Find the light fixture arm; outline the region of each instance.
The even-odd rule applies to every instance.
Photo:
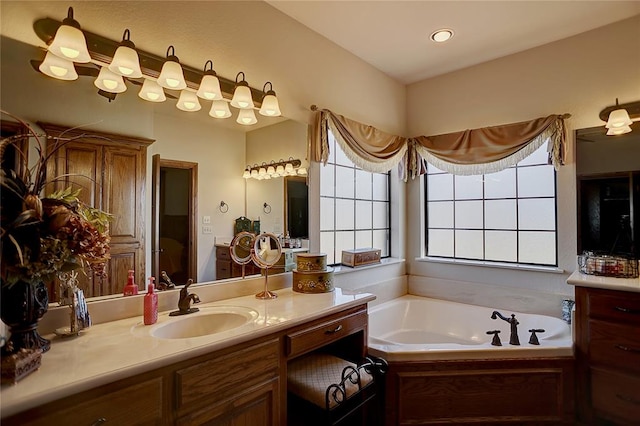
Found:
[[[617,97],[616,99],[616,104],[605,108],[599,113],[599,117],[602,121],[607,122],[609,118],[610,113],[615,110],[620,109],[625,109],[632,121],[636,121],[640,120],[640,101],[637,101],[623,104],[619,104]]]
[[[62,22],[63,25],[68,25],[78,29],[81,29],[79,22],[74,19],[74,14],[73,7],[69,7],[68,10],[68,14],[67,16]]]

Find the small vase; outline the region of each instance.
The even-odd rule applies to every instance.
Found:
[[[3,355],[15,353],[22,349],[41,349],[43,353],[50,349],[50,341],[40,336],[37,330],[38,322],[47,311],[48,307],[48,293],[46,284],[40,281],[30,283],[22,280],[12,285],[6,285],[2,282],[0,315],[2,320],[8,327],[11,335],[2,349]]]

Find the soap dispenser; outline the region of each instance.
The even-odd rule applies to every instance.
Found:
[[[137,295],[138,293],[138,288],[136,284],[135,285],[134,274],[134,270],[129,270],[128,273],[128,278],[126,286],[124,287],[123,294],[125,296]]]
[[[147,293],[144,297],[144,325],[151,325],[157,322],[158,316],[158,295],[154,291],[154,283],[155,277],[149,277],[149,281],[147,289]]]

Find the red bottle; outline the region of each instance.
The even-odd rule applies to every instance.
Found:
[[[128,273],[128,280],[126,285],[123,290],[123,295],[126,296],[137,295],[138,293],[138,288],[134,280],[134,270],[129,270]]]
[[[149,282],[147,292],[144,297],[144,325],[151,325],[157,322],[158,316],[158,297],[154,290],[154,277],[149,277]]]

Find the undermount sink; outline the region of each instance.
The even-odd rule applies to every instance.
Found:
[[[200,312],[178,317],[169,317],[166,321],[154,326],[149,332],[153,337],[165,339],[176,339],[191,338],[215,334],[235,329],[253,321],[258,317],[258,312],[250,308],[230,306],[202,308]]]

